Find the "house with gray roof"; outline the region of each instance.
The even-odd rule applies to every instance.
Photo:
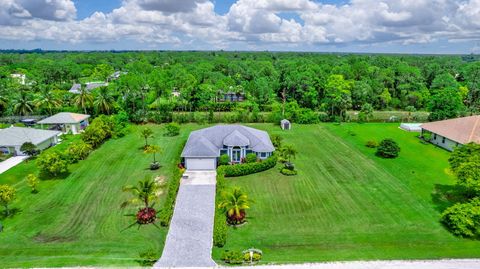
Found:
[[[105,87],[109,85],[108,83],[104,82],[89,82],[85,84],[85,86],[87,91],[90,91],[97,88],[101,87]],[[77,83],[78,84],[73,84],[69,92],[75,94],[79,94],[81,89],[82,85]]]
[[[66,112],[62,112],[54,115],[50,117],[44,119],[38,122],[38,124],[45,125],[51,125],[52,127],[51,129],[59,130],[65,133],[79,134],[83,130],[89,125],[89,121],[90,115],[81,114]]]
[[[11,127],[4,129],[0,129],[0,151],[6,154],[20,155],[24,155],[24,153],[20,151],[21,146],[26,142],[30,142],[35,145],[36,145],[39,150],[43,150],[58,143],[58,136],[62,133],[58,131],[44,130],[31,128],[17,127]]]
[[[267,132],[240,125],[219,125],[195,131],[191,133],[181,155],[184,159],[187,170],[212,170],[216,169],[219,157],[225,154],[229,156],[232,163],[239,163],[244,159],[247,154],[252,153],[256,154],[259,159],[265,159],[272,155],[275,149]]]

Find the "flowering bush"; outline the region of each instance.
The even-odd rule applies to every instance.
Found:
[[[155,209],[148,207],[139,210],[136,215],[137,223],[142,225],[146,224],[150,224],[155,222],[157,213]]]

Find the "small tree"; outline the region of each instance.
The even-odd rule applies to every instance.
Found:
[[[294,159],[296,158],[296,154],[298,153],[296,149],[295,149],[293,145],[287,144],[285,145],[283,145],[280,151],[283,158],[289,162],[292,160],[290,159]]]
[[[33,174],[29,174],[27,177],[27,183],[28,185],[31,189],[31,193],[38,193],[38,189],[37,189],[39,182],[39,180],[37,176]]]
[[[148,139],[152,137],[153,137],[153,131],[149,128],[145,128],[141,130],[141,136],[144,138],[145,142],[144,148],[146,149],[147,148],[149,144],[148,143]]]
[[[382,140],[377,148],[377,153],[376,151],[377,156],[380,156],[384,158],[394,158],[398,157],[400,151],[400,147],[398,145],[394,140],[390,139],[385,139],[383,140]]]
[[[39,155],[39,156],[36,162],[37,165],[41,171],[46,173],[52,176],[57,176],[63,173],[69,172],[68,171],[68,165],[67,161],[63,159],[59,152],[52,151],[46,151]]]
[[[79,161],[79,160],[83,160],[86,159],[93,149],[91,145],[86,143],[83,141],[78,141],[69,145],[69,146],[66,151],[66,153],[71,163],[75,163]]]
[[[218,207],[227,215],[227,219],[229,223],[234,224],[240,224],[244,222],[246,217],[246,213],[245,210],[250,208],[251,201],[248,197],[246,193],[242,191],[239,187],[235,187],[228,191],[223,191],[221,198],[222,199]]]
[[[29,142],[25,142],[20,148],[20,151],[31,157],[38,155],[39,151],[38,149],[33,143]]]
[[[150,145],[145,148],[144,153],[148,154],[152,154],[153,156],[153,161],[150,166],[151,170],[155,170],[159,168],[160,167],[158,162],[156,160],[156,154],[161,152],[161,148],[158,146],[154,145]]]
[[[480,225],[480,210],[478,210],[480,207],[480,198],[473,198],[470,202],[466,203],[458,203],[448,208],[442,213],[442,217],[441,221],[452,233],[458,236],[465,237],[480,237],[480,229],[478,228]]]
[[[180,125],[177,123],[172,122],[172,123],[167,124],[165,128],[166,128],[166,131],[164,135],[167,136],[171,137],[179,135],[180,131]]]
[[[0,185],[0,205],[2,205],[5,209],[5,215],[7,216],[11,215],[10,214],[9,204],[15,200],[16,196],[16,189],[8,185]]]
[[[458,184],[464,186],[472,195],[480,193],[480,159],[476,158],[473,158],[469,161],[461,164],[455,171],[457,178]]]

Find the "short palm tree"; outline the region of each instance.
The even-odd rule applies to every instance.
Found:
[[[79,89],[79,93],[77,95],[74,99],[74,103],[78,108],[83,110],[86,115],[87,113],[87,108],[88,108],[92,107],[94,98],[93,99],[93,95],[86,89],[87,88],[83,86]]]
[[[144,153],[148,154],[152,154],[153,156],[153,161],[150,166],[151,171],[152,170],[155,170],[159,168],[160,166],[158,162],[156,160],[156,154],[161,152],[162,151],[160,147],[156,145],[150,145],[145,147]]]
[[[154,137],[153,136],[153,131],[149,128],[145,128],[141,130],[141,136],[145,139],[145,143],[144,148],[146,149],[148,146],[148,138]]]
[[[17,97],[13,100],[13,107],[14,113],[15,113],[22,116],[28,115],[33,112],[34,104],[34,102],[32,101],[30,96],[26,90],[21,90]]]
[[[298,153],[296,149],[292,146],[294,145],[287,145],[289,144],[282,146],[281,151],[282,157],[285,158],[289,163],[291,159],[295,159],[297,153]]]
[[[154,202],[162,192],[165,187],[165,182],[158,182],[154,179],[147,176],[142,180],[137,183],[137,185],[129,185],[124,187],[123,190],[125,192],[130,192],[133,197],[121,204],[121,207],[124,208],[129,205],[140,205],[140,208],[136,215],[136,222],[139,224],[147,224],[154,223],[156,219],[157,214],[155,208],[153,210]]]
[[[97,94],[93,103],[98,112],[108,115],[110,114],[113,106],[113,102],[114,102],[113,98],[109,92],[107,87],[102,87]]]
[[[227,219],[229,223],[234,225],[244,223],[246,216],[245,210],[250,208],[249,204],[252,202],[248,197],[246,193],[242,191],[239,187],[234,187],[232,190],[226,191],[222,193],[222,199],[218,207],[224,211],[227,216]]]

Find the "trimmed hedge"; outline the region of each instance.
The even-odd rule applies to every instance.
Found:
[[[221,198],[221,192],[225,191],[226,186],[225,179],[225,166],[222,166],[217,169],[216,188],[216,198],[215,205],[216,205],[214,221],[213,242],[214,246],[219,247],[223,247],[226,243],[228,227],[227,224],[226,215],[218,208]]]
[[[276,155],[271,156],[265,160],[253,163],[249,163],[234,165],[222,166],[224,173],[225,177],[234,177],[243,176],[264,171],[268,170],[274,167],[277,163],[277,159]]]
[[[169,226],[170,221],[173,215],[176,197],[178,192],[182,175],[183,175],[184,169],[180,169],[175,166],[174,168],[173,175],[168,185],[168,189],[167,196],[164,203],[163,207],[160,212],[159,216],[160,224],[165,227]]]

